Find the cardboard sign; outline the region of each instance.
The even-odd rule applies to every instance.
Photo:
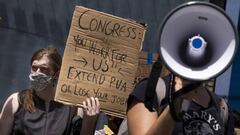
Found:
[[[156,60],[157,60],[158,54],[156,53],[141,51],[139,57],[139,64],[135,79],[134,83],[134,87],[141,79],[148,77],[150,75],[152,68],[153,65]]]
[[[142,51],[141,50],[139,57],[139,61],[138,72],[137,70],[134,86],[141,80],[141,79],[149,77],[150,74],[152,70],[153,64],[157,61],[158,57],[159,54],[157,53]],[[163,65],[163,68],[162,66],[160,77],[162,77],[166,76],[170,73],[168,69]]]
[[[138,57],[143,43],[145,32],[145,26],[136,22],[125,19],[87,8],[79,6],[76,6],[73,16],[70,30],[64,52],[63,60],[55,96],[55,100],[67,104],[81,106],[84,100],[89,97],[99,97],[101,110],[110,115],[121,117],[125,117],[126,113],[127,99],[133,89],[133,85],[138,65]]]

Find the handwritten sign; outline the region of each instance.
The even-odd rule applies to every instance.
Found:
[[[159,54],[157,53],[142,51],[141,50],[139,57],[139,64],[135,79],[134,84],[134,86],[141,80],[144,78],[150,77],[149,76],[152,70],[153,64],[157,61],[158,57]],[[166,76],[170,73],[166,66],[162,65],[162,67],[160,77],[162,77]]]
[[[87,8],[79,6],[76,6],[73,16],[70,30],[64,52],[63,60],[55,96],[55,100],[67,104],[81,106],[84,100],[89,97],[95,97],[99,98],[101,106],[101,110],[110,115],[121,117],[125,117],[126,113],[127,99],[133,89],[133,85],[138,65],[138,59],[144,38],[145,32],[145,26],[136,22],[125,19]]]
[[[150,75],[154,62],[156,62],[158,55],[157,53],[156,53],[141,51],[139,55],[139,62],[138,66],[139,64],[137,71],[134,83],[134,87],[141,79],[146,78]]]

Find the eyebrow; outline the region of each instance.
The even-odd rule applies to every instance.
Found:
[[[32,66],[36,66],[47,67],[49,68],[50,67],[46,64],[42,64],[32,63]]]

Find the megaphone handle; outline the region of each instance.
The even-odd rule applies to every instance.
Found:
[[[175,75],[173,74],[171,74],[171,78],[169,88],[168,100],[170,109],[170,111],[172,118],[176,121],[180,121],[180,118],[177,116],[176,109],[175,105],[173,101],[174,100],[173,97],[172,98],[174,91],[175,93],[175,87],[174,89],[175,83]]]
[[[154,111],[153,108],[153,102],[154,102],[153,98],[156,93],[155,91],[157,82],[158,82],[158,79],[160,75],[162,69],[162,65],[160,56],[159,55],[157,60],[153,65],[152,70],[150,74],[148,84],[147,82],[147,87],[146,87],[148,91],[147,93],[146,91],[145,97],[144,104],[148,110],[152,112]]]
[[[201,85],[201,82],[195,82],[191,84],[189,84],[176,92],[175,91],[175,87],[174,89],[175,83],[175,77],[172,73],[171,76],[171,78],[169,90],[168,100],[170,108],[170,112],[172,116],[175,121],[179,121],[182,119],[177,115],[176,108],[174,102],[174,100],[180,96],[185,94],[195,89]]]

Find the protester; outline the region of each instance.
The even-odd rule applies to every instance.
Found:
[[[158,90],[162,92],[159,93],[164,93],[164,96],[159,96],[156,92],[152,98],[153,102],[148,102],[146,96],[150,91],[147,86],[151,82],[152,82],[151,78],[145,79],[139,82],[129,97],[128,104],[127,118],[128,124],[128,134],[135,135],[184,135],[207,135],[232,135],[234,130],[233,125],[233,120],[230,113],[228,115],[228,108],[225,101],[217,96],[212,92],[206,89],[202,84],[204,82],[196,82],[184,79],[178,76],[172,75],[158,79],[158,83],[160,82],[161,85]],[[172,101],[174,104],[174,109],[170,104],[169,100],[169,96],[176,98]],[[167,94],[172,90],[176,91],[171,96]],[[179,93],[183,91],[183,89],[189,91],[181,94]],[[155,84],[154,88],[157,86]],[[161,99],[158,101],[159,97]],[[166,97],[165,99],[162,97]],[[179,96],[172,96],[177,95]]]
[[[77,115],[77,111],[76,107],[65,105],[61,103],[54,101],[54,96],[56,88],[56,85],[60,70],[62,58],[55,48],[51,47],[47,47],[39,50],[34,53],[31,59],[31,71],[29,76],[31,84],[32,85],[28,88],[15,93],[8,97],[2,109],[0,116],[0,134],[3,135],[11,135],[9,134],[18,135],[22,134],[29,135],[31,134],[36,135],[44,134],[51,135],[68,135],[72,130],[73,125],[72,120]],[[94,133],[96,122],[99,112],[99,102],[97,98],[90,97],[83,102],[83,118],[81,123],[82,127],[74,127],[81,129],[81,135],[93,135]]]

